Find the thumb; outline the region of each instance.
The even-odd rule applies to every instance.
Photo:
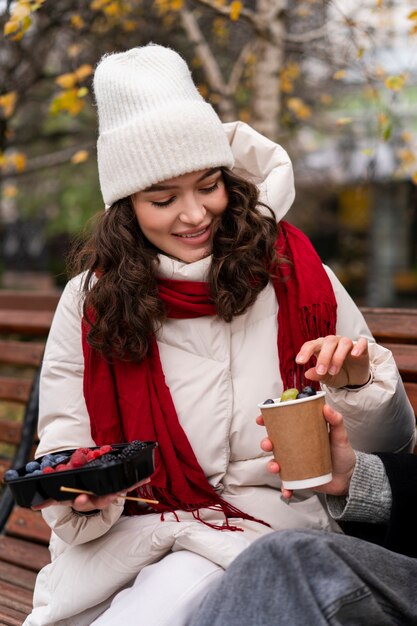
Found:
[[[349,444],[348,434],[344,425],[343,417],[340,413],[336,411],[329,405],[325,404],[323,408],[323,414],[326,420],[330,426],[330,436],[332,444],[341,445],[345,445]]]

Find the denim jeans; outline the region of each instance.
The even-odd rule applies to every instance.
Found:
[[[417,626],[417,560],[391,552],[378,546],[346,535],[316,531],[292,530],[272,533],[258,540],[238,556],[208,595],[191,621],[190,626],[391,626]]]

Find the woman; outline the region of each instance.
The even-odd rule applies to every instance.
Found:
[[[365,450],[408,450],[414,442],[414,419],[391,354],[375,344],[358,309],[329,269],[324,269],[309,241],[298,231],[281,220],[294,198],[291,164],[284,150],[241,123],[222,125],[211,107],[199,95],[184,61],[173,50],[152,45],[104,57],[96,70],[94,84],[99,116],[98,164],[101,188],[107,208],[78,258],[77,273],[65,289],[52,326],[44,358],[41,387],[38,456],[62,449],[135,439],[159,440],[157,466],[151,482],[137,492],[159,499],[155,508],[124,507],[117,494],[96,498],[82,495],[63,505],[49,503],[42,513],[53,530],[51,542],[52,563],[40,571],[35,592],[35,608],[25,625],[68,624],[103,626],[122,622],[184,625],[211,585],[240,551],[256,538],[275,529],[301,527],[332,529],[336,527],[315,495],[305,491],[289,504],[277,497],[280,479],[265,472],[265,455],[258,451],[257,403],[309,378],[326,385],[329,401],[343,410],[354,447]]]

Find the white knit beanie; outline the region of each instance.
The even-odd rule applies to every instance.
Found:
[[[158,182],[187,173],[220,166],[233,167],[234,158],[221,122],[211,105],[204,101],[192,80],[190,70],[181,56],[171,49],[157,45],[149,45],[128,51],[104,56],[96,68],[94,79],[94,87],[99,119],[99,136],[97,145],[99,177],[104,202],[108,205]]]

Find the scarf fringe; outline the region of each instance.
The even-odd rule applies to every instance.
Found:
[[[229,518],[240,518],[260,523],[270,528],[270,524],[247,514],[224,500],[220,496],[214,495],[217,501],[214,505],[212,501],[203,501],[192,504],[181,502],[174,497],[165,489],[148,484],[137,488],[134,492],[138,497],[148,499],[157,499],[159,504],[151,505],[147,508],[140,509],[133,501],[126,502],[124,511],[126,515],[148,514],[153,511],[161,513],[161,521],[164,521],[164,514],[169,512],[173,514],[178,522],[180,521],[176,511],[180,510],[192,513],[194,518],[207,526],[217,530],[242,531],[244,530],[229,523]],[[201,509],[206,509],[224,514],[225,521],[221,525],[212,523],[201,518]]]

